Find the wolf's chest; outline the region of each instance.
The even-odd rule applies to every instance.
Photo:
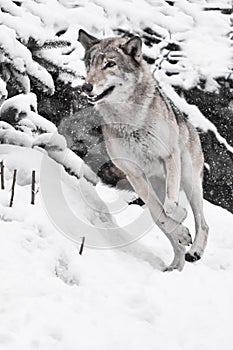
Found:
[[[158,152],[158,141],[148,130],[129,127],[121,126],[113,127],[106,124],[103,128],[103,132],[107,150],[111,159],[115,165],[119,167],[123,171],[127,172],[124,168],[125,164],[139,168],[148,174],[160,174],[163,169],[162,169],[160,156]]]

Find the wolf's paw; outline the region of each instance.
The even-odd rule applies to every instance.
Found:
[[[178,242],[183,245],[186,246],[190,246],[188,245],[192,244],[192,238],[187,227],[181,225],[181,228],[179,233],[178,231],[177,238]]]
[[[196,252],[192,253],[188,252],[185,254],[185,260],[189,262],[193,262],[198,261],[201,257],[202,256],[198,253]]]
[[[185,260],[183,256],[180,256],[178,260],[177,258],[177,256],[174,260],[170,265],[163,269],[163,272],[169,272],[175,270],[182,271],[185,263]]]
[[[163,269],[163,272],[170,272],[175,270],[182,271],[183,267],[180,267],[176,265],[172,264]]]

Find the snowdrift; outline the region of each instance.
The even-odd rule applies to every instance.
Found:
[[[233,216],[225,210],[205,202],[205,211],[210,230],[210,237],[204,258],[193,265],[186,263],[183,272],[164,273],[160,270],[172,260],[172,252],[169,244],[157,227],[152,227],[149,232],[133,243],[117,249],[96,249],[84,247],[83,255],[79,255],[79,242],[73,242],[62,234],[50,219],[39,188],[34,206],[30,204],[30,175],[33,168],[39,173],[43,152],[10,145],[0,145],[0,156],[5,162],[6,189],[0,191],[0,207],[1,211],[0,232],[0,274],[1,278],[0,291],[1,304],[0,309],[0,347],[5,350],[22,349],[26,350],[39,349],[74,350],[78,348],[90,350],[108,349],[115,350],[135,349],[186,350],[220,349],[231,350],[233,339],[231,319],[233,310],[233,287],[232,283],[233,263],[233,236],[232,232]],[[70,204],[86,222],[91,221],[84,198],[79,194],[79,180],[67,175],[63,177],[64,193]],[[121,227],[136,219],[143,209],[136,206],[120,206],[123,210],[116,212],[115,219]],[[110,208],[113,202],[116,206],[125,199],[114,190],[101,186],[98,190],[99,194]],[[18,167],[18,176],[13,207],[9,209],[9,199],[12,180],[12,170]],[[186,222],[193,233],[194,227],[190,212]],[[77,238],[85,234],[76,226]],[[55,161],[50,160],[54,167],[60,167]]]

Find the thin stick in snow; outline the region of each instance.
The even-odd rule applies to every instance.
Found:
[[[84,247],[85,239],[85,237],[82,237],[82,241],[79,251],[79,255],[82,255]]]
[[[4,178],[4,164],[2,160],[0,164],[0,169],[1,183],[1,189],[4,190],[5,189]]]
[[[34,205],[35,203],[35,198],[36,192],[35,188],[36,178],[36,173],[34,169],[32,172],[32,176],[31,191],[31,204]]]
[[[17,174],[17,170],[15,168],[13,175],[13,179],[11,193],[10,205],[8,206],[12,207],[13,205],[14,196],[15,190],[16,178]]]

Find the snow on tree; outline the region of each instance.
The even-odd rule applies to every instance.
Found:
[[[67,53],[71,48],[70,41],[59,38],[59,24],[50,22],[48,9],[44,8],[43,5],[33,1],[22,1],[0,0],[0,97],[6,97],[8,85],[13,85],[17,91],[26,93],[30,92],[32,84],[43,91],[50,93],[54,93],[54,82],[52,76],[54,74],[76,74],[72,70],[67,68],[62,60],[62,53]]]
[[[0,108],[0,143],[15,145],[42,150],[45,150],[47,155],[49,156],[64,167],[68,173],[78,178],[85,177],[90,182],[94,184],[98,182],[97,178],[88,166],[84,164],[83,160],[80,158],[73,152],[67,148],[67,144],[64,136],[60,135],[55,125],[51,122],[41,116],[37,112],[37,101],[36,96],[33,92],[28,94],[21,94],[10,98],[5,101]]]
[[[46,91],[54,91],[54,86],[50,72],[54,75],[71,73],[81,77],[84,73],[84,68],[81,61],[83,53],[81,46],[76,40],[78,29],[82,27],[101,37],[118,34],[125,35],[139,34],[143,39],[145,44],[143,50],[147,61],[153,64],[153,68],[161,68],[167,73],[169,82],[173,85],[187,89],[200,84],[210,91],[216,90],[217,86],[216,78],[221,77],[227,77],[232,71],[232,58],[230,34],[230,16],[224,14],[219,11],[210,11],[210,4],[216,5],[216,1],[189,1],[185,0],[171,1],[160,0],[152,3],[148,0],[133,0],[129,1],[121,0],[114,4],[103,0],[95,0],[90,2],[74,0],[70,1],[47,0],[41,1],[28,0],[24,1],[0,0],[0,18],[1,24],[0,39],[1,65],[2,69],[1,78],[4,83],[12,77],[20,84],[23,91],[30,92],[30,80],[39,81]],[[222,9],[230,7],[230,1],[224,0],[221,4]],[[4,93],[4,84],[2,89]]]

